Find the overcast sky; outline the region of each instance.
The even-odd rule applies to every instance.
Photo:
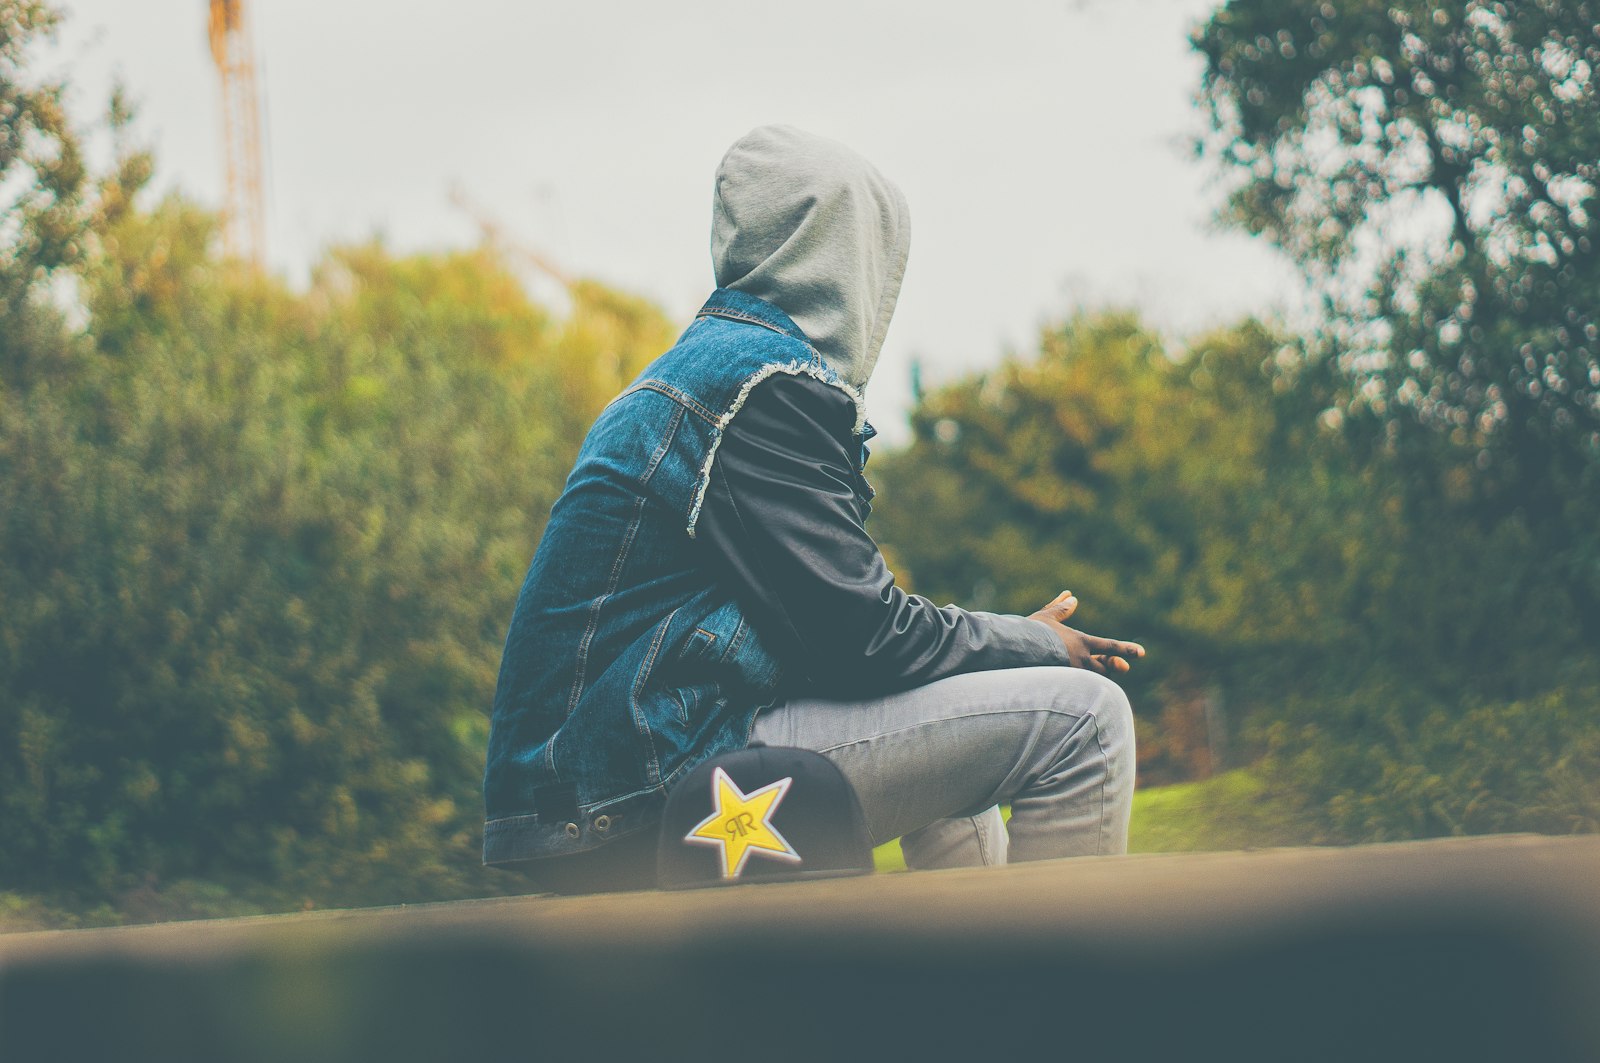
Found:
[[[1266,245],[1215,229],[1216,188],[1190,148],[1204,121],[1193,101],[1201,65],[1186,45],[1189,32],[1216,5],[1210,0],[1001,0],[993,4],[827,0],[798,4],[755,3],[453,0],[449,5],[366,0],[250,0],[263,94],[267,155],[269,264],[298,283],[327,245],[383,233],[396,249],[459,247],[475,241],[476,224],[450,201],[457,185],[512,236],[570,269],[650,297],[685,323],[712,287],[708,252],[711,176],[726,146],[756,124],[785,121],[852,144],[906,191],[914,238],[902,297],[871,392],[874,419],[889,439],[903,439],[910,359],[920,358],[929,383],[994,364],[1007,349],[1031,349],[1039,326],[1081,304],[1130,303],[1175,337],[1292,299],[1292,274]],[[138,135],[157,152],[158,185],[217,205],[222,183],[218,84],[206,42],[206,0],[60,0],[69,20],[47,63],[71,76],[79,115],[95,116],[116,76],[139,105]]]

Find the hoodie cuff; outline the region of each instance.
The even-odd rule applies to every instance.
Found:
[[[985,620],[993,633],[1011,643],[1018,657],[1017,666],[1044,665],[1071,666],[1071,661],[1064,644],[1045,624],[1019,615],[983,613],[972,614]]]

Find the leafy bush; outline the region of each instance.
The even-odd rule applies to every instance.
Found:
[[[75,885],[105,894],[191,876],[316,903],[446,896],[495,888],[477,864],[482,750],[503,630],[523,569],[583,432],[614,379],[657,351],[669,336],[658,312],[593,286],[576,291],[571,319],[560,323],[529,302],[511,269],[491,250],[397,259],[376,245],[334,252],[304,296],[225,266],[211,255],[211,219],[176,200],[147,213],[131,209],[99,229],[79,282],[87,324],[42,371],[0,375],[0,549],[0,863],[7,886]],[[626,348],[597,349],[595,337],[629,342]]]
[[[1318,841],[1341,842],[1522,831],[1559,834],[1600,831],[1600,686],[1575,686],[1508,703],[1479,705],[1461,713],[1439,703],[1411,711],[1422,718],[1415,726],[1397,726],[1388,701],[1395,698],[1416,699],[1415,691],[1404,687],[1369,690],[1335,708],[1323,707],[1317,722],[1295,726],[1280,722],[1272,729],[1273,756],[1267,760],[1269,793],[1295,812]]]

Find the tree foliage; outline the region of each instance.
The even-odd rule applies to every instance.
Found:
[[[478,864],[482,752],[504,625],[525,565],[587,425],[616,387],[671,337],[658,310],[586,280],[574,285],[571,314],[560,320],[530,301],[507,259],[491,250],[397,257],[377,243],[331,251],[304,293],[225,265],[216,254],[213,218],[178,199],[138,206],[148,161],[130,152],[113,174],[74,185],[39,159],[76,158],[72,131],[38,117],[60,91],[15,95],[16,40],[0,48],[5,91],[25,102],[0,111],[6,144],[34,145],[15,157],[30,175],[6,234],[0,295],[9,315],[0,356],[0,816],[0,887],[73,889],[101,896],[185,879],[221,882],[272,904],[436,897],[495,888]],[[0,28],[44,29],[49,20],[36,5],[0,2]],[[67,296],[49,278],[65,269]]]
[[[1194,37],[1207,63],[1203,89],[1218,133],[1210,146],[1234,184],[1229,214],[1240,226],[1274,240],[1300,263],[1329,306],[1322,350],[1346,378],[1345,411],[1382,428],[1388,446],[1419,449],[1404,471],[1414,483],[1471,497],[1464,517],[1525,523],[1550,565],[1582,588],[1590,633],[1600,633],[1600,505],[1600,154],[1600,6],[1586,0],[1476,1],[1455,6],[1383,0],[1230,0]],[[1442,453],[1432,437],[1448,439],[1452,453]]]
[[[912,446],[874,461],[881,494],[874,526],[916,590],[972,606],[1028,612],[1070,586],[1086,629],[1147,642],[1152,656],[1128,678],[1141,719],[1141,766],[1148,784],[1260,757],[1268,791],[1313,840],[1354,840],[1482,830],[1599,828],[1600,451],[1596,328],[1596,15],[1590,2],[1474,3],[1439,11],[1412,3],[1230,0],[1197,35],[1235,221],[1287,248],[1327,296],[1323,328],[1305,338],[1250,320],[1171,349],[1129,313],[1084,314],[1042,334],[1037,353],[929,394],[914,414]],[[398,256],[377,242],[329,251],[304,292],[223,263],[211,217],[180,199],[145,203],[151,159],[124,146],[111,172],[90,173],[56,86],[28,76],[29,49],[55,16],[37,0],[0,0],[0,674],[0,886],[150,899],[166,889],[227,912],[246,894],[267,904],[418,899],[495,889],[477,864],[480,760],[504,625],[525,566],[588,423],[620,385],[672,340],[667,321],[650,304],[588,280],[572,281],[564,317],[531,302],[506,250]],[[114,100],[110,127],[125,138],[128,111]]]
[[[1360,477],[1315,447],[1316,426],[1303,412],[1305,396],[1271,387],[1278,366],[1295,361],[1295,343],[1252,321],[1205,337],[1176,358],[1129,313],[1079,317],[1042,335],[1039,354],[931,394],[915,415],[913,448],[883,460],[879,530],[920,590],[938,597],[1025,614],[1064,588],[1078,593],[1082,625],[1096,632],[1143,641],[1155,651],[1127,680],[1161,725],[1143,734],[1146,779],[1183,778],[1203,769],[1224,738],[1214,704],[1209,721],[1193,716],[1224,695],[1250,703],[1276,677],[1324,666],[1331,641],[1348,638],[1349,620],[1363,609],[1361,581],[1372,576],[1340,565],[1351,548],[1348,518],[1329,503],[1364,512],[1352,497],[1366,489]],[[1382,522],[1381,510],[1362,519]]]
[[[67,123],[62,104],[63,85],[56,83],[40,83],[31,78],[26,68],[30,49],[56,26],[60,16],[40,0],[8,0],[0,6],[0,165],[0,230],[9,236],[0,250],[0,291],[6,301],[0,305],[9,315],[18,309],[15,300],[27,298],[50,271],[75,260],[82,250],[83,204],[86,176],[79,139]]]
[[[1594,713],[1600,669],[1582,637],[1577,600],[1544,565],[1525,524],[1469,522],[1415,502],[1395,455],[1372,455],[1319,415],[1333,398],[1330,382],[1307,370],[1301,344],[1253,321],[1207,335],[1172,353],[1127,313],[1081,316],[1042,335],[1038,354],[930,393],[914,417],[915,442],[875,466],[880,489],[875,528],[916,589],[940,599],[1026,613],[1065,587],[1084,602],[1076,618],[1086,630],[1143,641],[1151,652],[1125,680],[1140,724],[1140,771],[1145,784],[1171,781],[1262,758],[1270,798],[1295,816],[1304,841],[1352,841],[1474,831],[1594,829],[1600,821],[1600,791],[1592,785],[1600,736]]]

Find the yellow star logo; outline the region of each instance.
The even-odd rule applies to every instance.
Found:
[[[722,767],[714,769],[712,786],[714,811],[684,838],[689,843],[720,846],[722,851],[722,878],[733,879],[740,875],[752,853],[788,862],[800,863],[800,856],[772,824],[771,819],[792,783],[792,778],[784,778],[746,794],[734,783]]]

